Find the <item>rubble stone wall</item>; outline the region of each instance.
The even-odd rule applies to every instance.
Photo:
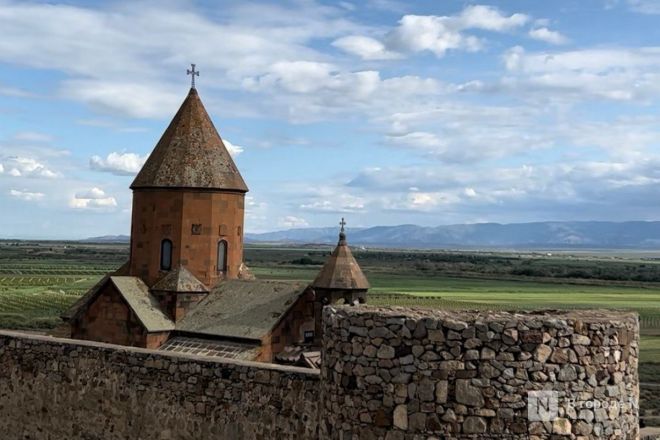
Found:
[[[501,312],[454,312],[417,309],[340,306],[324,309],[323,365],[320,373],[300,368],[219,359],[0,331],[0,439],[65,439],[106,440],[277,439],[406,440],[428,439],[577,440],[638,438],[638,372],[639,331],[637,314],[610,311],[548,312],[517,314]]]
[[[324,318],[323,366],[321,376],[323,415],[320,426],[322,437],[332,438],[415,439],[427,438],[478,439],[638,439],[638,375],[637,371],[639,340],[638,316],[633,313],[602,311],[516,313],[492,312],[455,312],[396,308],[380,309],[326,306]]]
[[[72,341],[0,331],[0,438],[8,440],[20,439],[47,440],[77,439],[94,440],[134,439],[147,440],[317,438],[319,374],[311,370],[239,361],[223,361],[82,341]]]

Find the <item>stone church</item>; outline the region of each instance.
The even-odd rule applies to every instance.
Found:
[[[318,350],[321,336],[321,312],[324,305],[338,302],[365,303],[369,283],[352,255],[342,226],[337,246],[312,284],[292,282],[255,280],[243,261],[243,247],[245,196],[248,188],[204,107],[193,82],[192,88],[131,186],[133,194],[130,258],[120,269],[107,275],[61,316],[67,323],[73,338],[178,352],[269,362],[305,363],[305,356]]]

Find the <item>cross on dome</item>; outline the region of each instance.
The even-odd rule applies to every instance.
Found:
[[[191,64],[192,69],[187,69],[187,75],[191,75],[192,76],[191,81],[191,88],[194,89],[195,89],[195,76],[199,76],[199,71],[197,71],[195,70],[196,64],[192,63]]]

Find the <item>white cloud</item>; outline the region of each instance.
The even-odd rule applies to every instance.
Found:
[[[51,169],[46,165],[33,158],[18,156],[12,156],[4,159],[0,159],[3,163],[3,169],[9,169],[8,173],[14,177],[22,177],[55,178],[60,177],[59,173]]]
[[[294,216],[285,216],[279,220],[278,225],[279,227],[290,228],[301,228],[309,226],[308,221],[303,218]]]
[[[497,106],[462,104],[450,101],[442,103],[435,101],[426,105],[420,105],[413,111],[398,111],[382,120],[389,128],[386,138],[388,144],[395,147],[410,149],[429,157],[447,162],[460,163],[472,163],[498,158],[504,158],[515,154],[552,146],[552,139],[555,133],[546,128],[539,128],[539,118],[547,119],[548,115],[543,109],[525,106]]]
[[[386,38],[386,46],[391,50],[403,52],[419,52],[427,50],[432,52],[437,56],[441,57],[449,50],[455,50],[459,49],[473,52],[481,49],[482,43],[476,36],[462,34],[460,27],[451,25],[453,21],[448,17],[405,15],[401,20],[399,26],[392,31]]]
[[[470,30],[479,30],[495,32],[506,32],[520,27],[529,21],[530,17],[524,14],[518,13],[507,16],[494,7],[481,5],[466,6],[458,15],[448,16],[420,15],[404,15],[400,20],[398,26],[393,29],[379,41],[373,38],[354,36],[341,38],[335,42],[337,46],[364,59],[388,59],[403,53],[429,51],[440,57],[444,56],[447,51],[452,50],[479,51],[483,46],[484,42],[477,37],[466,32]]]
[[[597,98],[618,101],[636,101],[647,102],[651,99],[660,95],[660,47],[587,49],[559,52],[548,52],[528,53],[521,47],[517,46],[504,53],[503,60],[509,74],[496,88],[514,90],[528,95],[545,96],[550,99],[565,99],[584,100]]]
[[[510,166],[471,165],[467,168],[461,164],[446,165],[440,170],[431,166],[397,167],[364,170],[349,183],[351,192],[360,196],[368,207],[370,215],[381,217],[390,210],[404,214],[412,211],[423,214],[442,214],[442,220],[436,223],[463,222],[470,218],[478,218],[484,221],[530,221],[553,218],[567,220],[603,218],[619,220],[634,218],[651,219],[659,214],[658,210],[649,211],[648,200],[660,197],[660,154],[647,154],[614,159],[580,159],[570,158],[552,163]]]
[[[10,189],[9,194],[13,197],[26,201],[37,201],[43,198],[46,194],[39,192],[31,192],[27,190],[22,190]]]
[[[4,173],[4,168],[3,164],[0,163],[0,174]]]
[[[337,39],[331,44],[348,53],[358,56],[363,59],[368,60],[388,60],[400,58],[401,54],[387,50],[383,43],[373,38],[362,36],[348,36]]]
[[[170,3],[165,7],[151,3],[128,3],[97,9],[62,4],[0,3],[0,26],[4,37],[0,43],[0,61],[33,68],[58,70],[70,78],[62,82],[60,92],[63,97],[81,101],[101,110],[133,117],[167,117],[180,101],[182,88],[186,81],[182,74],[190,60],[202,60],[200,86],[207,77],[206,87],[237,87],[245,77],[259,76],[267,73],[268,67],[280,61],[319,61],[325,56],[307,45],[310,41],[321,38],[334,38],[351,33],[361,32],[366,28],[347,19],[345,9],[311,2],[298,3],[294,14],[288,6],[267,3],[253,4],[238,2],[223,9],[223,20],[213,21],[209,15],[188,5]],[[204,34],[203,42],[198,38]]]
[[[557,45],[565,44],[569,42],[568,38],[559,32],[550,30],[546,27],[541,27],[532,29],[529,32],[530,37],[534,39]]]
[[[107,197],[105,193],[101,188],[93,187],[89,189],[75,194],[75,199],[103,199]]]
[[[499,32],[507,31],[522,26],[528,22],[530,18],[527,14],[517,13],[508,16],[504,15],[498,10],[490,6],[478,5],[466,7],[460,15],[458,20],[460,24],[460,29],[481,29]]]
[[[113,152],[108,154],[106,158],[103,158],[97,155],[92,156],[89,163],[91,168],[92,169],[105,172],[109,172],[116,175],[134,175],[138,173],[148,156],[143,156],[133,153],[124,153]]]
[[[295,94],[303,94],[307,95],[321,93],[330,94],[358,99],[363,99],[370,95],[377,87],[380,81],[378,72],[373,71],[347,72],[338,71],[336,67],[330,64],[306,61],[298,61],[294,62],[277,62],[268,68],[269,72],[261,76],[246,79],[243,83],[244,87],[253,91],[273,91],[277,89]]]
[[[531,19],[528,15],[520,13],[506,15],[496,8],[483,5],[473,5],[465,7],[458,15],[446,16],[424,15],[404,15],[400,20],[398,25],[380,39],[358,35],[344,36],[334,41],[333,45],[349,53],[366,60],[378,60],[400,58],[405,54],[425,51],[429,51],[440,57],[444,56],[446,52],[452,50],[477,51],[483,49],[484,43],[479,37],[469,34],[469,30],[477,30],[501,33],[511,31],[524,25]]]
[[[236,157],[244,151],[244,147],[237,145],[236,145],[232,143],[226,139],[223,139],[223,142],[228,151],[232,157]]]
[[[103,190],[97,187],[92,187],[90,189],[77,193],[70,198],[68,203],[69,207],[76,209],[107,210],[117,207],[117,202],[115,198],[106,194]]]

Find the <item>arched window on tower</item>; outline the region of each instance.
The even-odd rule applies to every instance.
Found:
[[[224,239],[218,242],[217,255],[217,272],[225,272],[227,269],[227,243]]]
[[[168,239],[164,239],[161,243],[160,264],[160,270],[171,270],[172,264],[172,241]]]

